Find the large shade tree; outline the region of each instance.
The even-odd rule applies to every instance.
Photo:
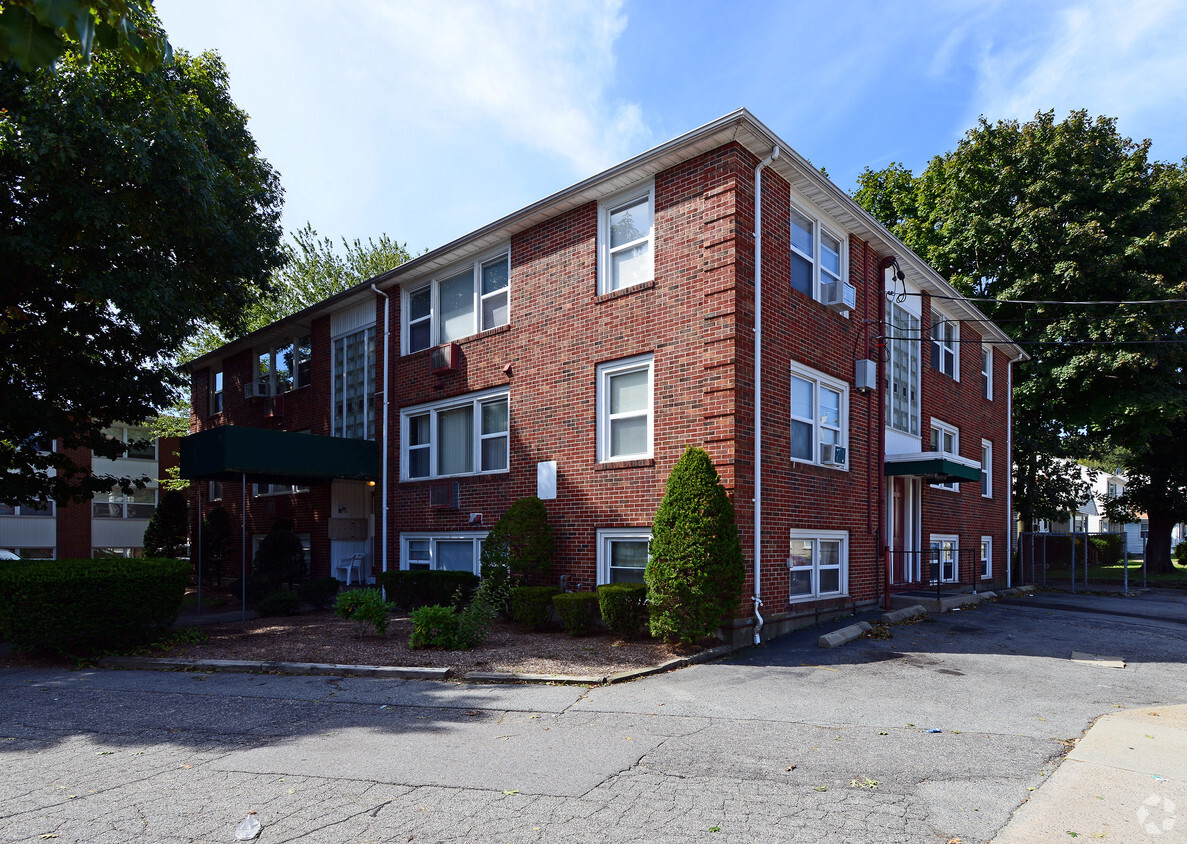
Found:
[[[1118,134],[1114,120],[1077,111],[1057,122],[1053,112],[1040,113],[1029,122],[980,120],[952,152],[934,158],[918,177],[898,164],[862,174],[854,197],[965,294],[982,298],[981,307],[1025,347],[1031,358],[1016,367],[1014,396],[1015,504],[1027,530],[1036,518],[1055,518],[1078,506],[1085,491],[1073,477],[1080,469],[1057,457],[1084,457],[1123,449],[1138,456],[1187,410],[1183,332],[1187,309],[1173,300],[1187,298],[1187,222],[1183,200],[1184,166],[1150,161],[1150,141],[1136,143]]]
[[[235,334],[282,259],[280,217],[282,193],[277,173],[261,158],[246,125],[247,117],[231,100],[225,66],[215,53],[191,56],[179,51],[171,64],[140,73],[116,51],[95,52],[88,65],[76,51],[66,51],[55,66],[26,72],[12,60],[0,65],[0,289],[0,355],[5,371],[0,383],[0,502],[30,503],[48,496],[61,502],[138,480],[124,477],[98,477],[71,459],[69,449],[86,448],[101,456],[118,456],[124,446],[102,435],[103,428],[118,420],[141,420],[172,403],[183,378],[171,363],[171,354],[202,325],[214,325]],[[41,449],[48,440],[58,440],[56,452]]]

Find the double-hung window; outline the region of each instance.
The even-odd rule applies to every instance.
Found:
[[[931,363],[933,368],[942,373],[951,377],[955,380],[959,380],[959,324],[947,318],[936,310],[932,310],[931,345]]]
[[[844,531],[794,531],[790,532],[790,591],[789,598],[792,602],[817,598],[836,597],[847,593],[848,532]]]
[[[332,405],[333,435],[352,439],[375,439],[375,409],[374,404],[376,355],[374,326],[370,326],[333,339],[333,357],[332,366],[333,378]]]
[[[981,443],[981,492],[982,496],[988,498],[992,497],[992,442],[983,439]]]
[[[487,532],[462,532],[458,533],[402,534],[401,539],[401,568],[405,570],[440,570],[463,571],[479,575],[482,545]]]
[[[224,394],[223,388],[224,378],[223,370],[220,368],[211,370],[210,379],[210,414],[212,415],[223,412],[224,406],[223,402]]]
[[[651,281],[654,276],[654,184],[649,185],[602,203],[599,209],[599,280],[598,293],[603,294]]]
[[[453,268],[446,273],[406,293],[403,310],[404,320],[405,352],[410,353],[461,339],[488,329],[509,324],[509,251],[504,249],[500,253]]]
[[[156,441],[151,431],[147,428],[128,426],[117,426],[104,429],[104,434],[109,437],[125,444],[124,455],[127,459],[144,460],[157,460],[157,454]]]
[[[792,288],[818,300],[822,298],[824,285],[840,282],[843,278],[843,238],[833,234],[818,220],[792,207],[789,211],[790,225],[790,276]]]
[[[649,557],[649,544],[651,537],[650,528],[615,528],[613,529],[597,529],[597,561],[598,565],[597,578],[598,585],[613,583],[643,583],[645,571]]]
[[[509,393],[504,390],[495,390],[404,409],[401,413],[402,480],[411,480],[502,472],[507,471],[509,463]]]
[[[992,536],[982,536],[980,540],[980,575],[982,579],[988,579],[992,577]]]
[[[944,455],[959,456],[959,429],[932,418],[930,427],[931,451]],[[933,484],[934,487],[955,491],[959,489],[957,482],[952,482],[941,484]]]
[[[929,576],[930,582],[935,583],[938,577],[940,582],[956,582],[959,575],[959,537],[954,535],[931,535],[930,540],[930,555],[931,571]]]
[[[309,486],[304,485],[281,483],[258,483],[253,485],[253,495],[258,497],[265,496],[282,495],[309,492]]]
[[[263,392],[270,396],[279,395],[310,384],[311,376],[311,362],[312,354],[311,339],[308,334],[261,351],[257,358],[257,379]]]
[[[96,493],[93,498],[92,517],[99,519],[150,519],[155,510],[157,489],[153,488],[132,489],[130,494],[124,494],[118,487],[109,491]]]
[[[981,354],[982,356],[982,385],[984,398],[988,400],[993,400],[993,354],[992,347],[988,345],[983,345]]]
[[[915,436],[919,436],[920,405],[919,401],[920,347],[920,319],[897,304],[891,304],[890,309],[890,325],[889,362],[887,368],[887,398],[890,424],[892,428]]]
[[[791,370],[791,397],[790,450],[792,460],[841,467],[846,465],[848,387],[845,383],[794,363]]]
[[[651,458],[653,451],[653,356],[649,354],[601,364],[597,368],[597,450],[599,462],[603,462]]]

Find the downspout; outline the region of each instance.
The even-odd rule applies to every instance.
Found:
[[[886,429],[885,419],[887,402],[886,385],[886,344],[888,336],[886,306],[887,299],[886,286],[886,272],[892,265],[897,266],[897,257],[889,254],[880,262],[878,283],[878,329],[883,345],[877,357],[876,375],[878,383],[875,392],[877,399],[877,413],[876,446],[872,452],[878,456],[874,467],[877,474],[877,502],[878,516],[876,534],[876,567],[879,577],[885,577],[883,593],[883,609],[890,610],[890,585],[889,556],[886,552],[887,532],[887,514],[885,485]]]
[[[761,602],[761,553],[762,533],[761,529],[762,487],[761,475],[762,469],[762,238],[762,171],[780,155],[777,144],[768,156],[759,163],[755,170],[755,325],[755,363],[754,368],[755,390],[755,415],[754,446],[755,464],[753,506],[754,514],[754,594],[752,598],[756,620],[754,635],[754,645],[761,644],[761,631],[764,621],[760,612]]]
[[[388,492],[389,480],[388,471],[389,449],[389,414],[390,406],[389,397],[390,355],[391,351],[390,338],[390,296],[382,291],[373,283],[370,288],[385,299],[384,315],[383,372],[383,434],[381,439],[382,457],[381,522],[382,572],[388,571]]]
[[[1007,509],[1006,516],[1006,543],[1005,556],[1007,577],[1006,582],[1007,589],[1012,587],[1012,576],[1013,530],[1014,526],[1012,502],[1013,470],[1012,437],[1012,379],[1013,365],[1022,360],[1024,356],[1020,355],[1007,362],[1007,382],[1006,386],[1007,414],[1007,430],[1006,467],[1005,480]]]

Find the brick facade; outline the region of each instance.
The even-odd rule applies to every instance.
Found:
[[[388,566],[400,566],[402,533],[445,534],[488,529],[517,497],[536,494],[537,463],[557,462],[557,497],[546,503],[558,543],[553,573],[587,585],[597,583],[597,529],[650,527],[669,472],[688,444],[707,449],[733,499],[748,570],[741,616],[750,616],[753,590],[755,439],[755,169],[763,149],[730,139],[654,171],[654,279],[607,294],[598,294],[599,202],[576,201],[526,225],[507,225],[510,256],[510,323],[460,340],[461,362],[456,371],[430,373],[430,349],[400,356],[402,272],[417,286],[430,276],[415,261],[378,281],[391,298],[390,344],[383,344],[384,298],[375,296],[377,334],[376,417],[382,419],[384,352],[390,349],[390,424],[378,441],[389,457],[389,472],[374,491],[376,569],[384,554],[379,542],[386,518]],[[862,393],[855,388],[855,361],[882,355],[879,305],[883,283],[879,265],[893,244],[879,228],[864,237],[855,225],[842,242],[847,279],[857,290],[856,309],[844,315],[791,288],[789,208],[808,203],[792,184],[795,174],[769,167],[763,172],[762,247],[763,323],[762,595],[765,615],[798,616],[876,601],[887,587],[880,549],[886,543],[879,388]],[[993,535],[996,553],[994,578],[1004,579],[1008,474],[1007,355],[994,352],[995,401],[980,395],[980,344],[962,343],[959,382],[932,369],[921,337],[921,451],[926,451],[931,417],[959,426],[961,455],[979,460],[981,438],[993,441],[995,497],[982,499],[979,484],[965,482],[957,493],[922,486],[922,535],[959,534],[962,548]],[[495,388],[508,391],[510,412],[509,471],[458,477],[458,507],[430,508],[430,480],[401,480],[401,409]],[[225,412],[211,417],[208,396],[211,357],[194,369],[194,431],[218,424],[269,426],[329,435],[331,383],[328,315],[312,321],[314,376],[312,385],[285,396],[284,419],[265,416],[265,401],[242,399],[258,349],[234,343],[223,356]],[[600,463],[597,449],[598,365],[646,354],[653,360],[653,455],[648,459]],[[791,368],[796,363],[846,385],[848,464],[841,468],[791,461]],[[789,601],[788,540],[791,530],[847,531],[847,585],[840,598]],[[249,533],[262,533],[281,510],[314,536],[314,575],[330,573],[325,516],[329,483],[275,501],[249,500]],[[224,504],[238,525],[240,492],[227,483]],[[975,326],[961,325],[961,340],[979,339]],[[383,480],[388,484],[388,513],[379,508]],[[929,303],[923,295],[921,325],[929,325]],[[873,221],[855,216],[867,230]]]

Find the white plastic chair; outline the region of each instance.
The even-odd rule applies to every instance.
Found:
[[[352,571],[354,572],[356,581],[361,584],[361,568],[365,555],[361,553],[356,553],[339,560],[335,567],[337,579],[342,580],[345,573],[345,581],[346,585],[350,586],[350,576]]]

